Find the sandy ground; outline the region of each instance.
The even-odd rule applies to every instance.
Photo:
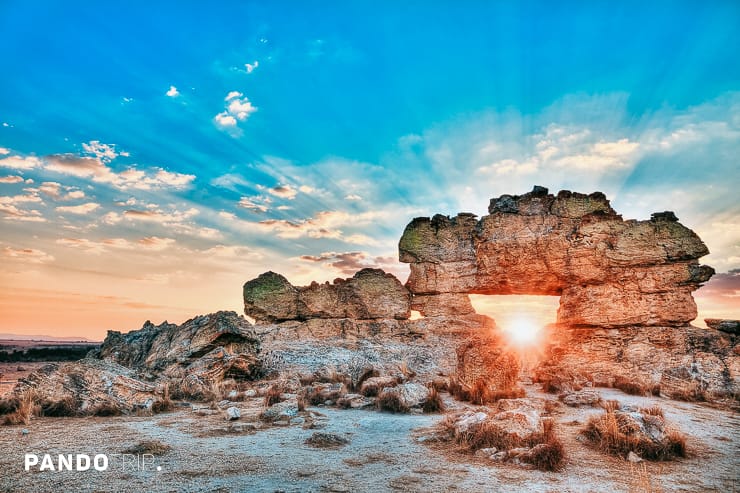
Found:
[[[423,443],[429,428],[442,419],[442,415],[395,415],[369,411],[310,408],[319,430],[297,425],[251,429],[261,408],[261,398],[241,403],[242,419],[229,425],[219,412],[186,408],[152,417],[74,418],[35,418],[22,434],[23,426],[0,427],[0,469],[0,491],[48,492],[69,491],[146,491],[159,492],[244,491],[255,492],[352,491],[466,491],[611,492],[634,491],[736,491],[739,483],[740,419],[736,413],[661,398],[629,396],[613,389],[599,389],[603,398],[641,406],[657,404],[663,408],[667,419],[677,425],[688,437],[689,457],[670,462],[634,464],[601,454],[577,439],[583,423],[600,409],[559,407],[554,414],[569,455],[566,466],[560,473],[541,472],[512,465],[500,465]],[[108,454],[110,462],[108,471],[23,471],[25,453],[46,454]],[[149,457],[143,468],[114,454],[147,439],[157,439],[173,448],[161,456]],[[303,442],[316,431],[335,433],[348,438],[349,444],[336,448],[313,448]],[[526,386],[529,397],[554,398],[538,391],[536,386]]]

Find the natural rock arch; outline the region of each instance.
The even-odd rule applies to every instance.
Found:
[[[544,187],[535,186],[532,192],[520,196],[504,195],[490,200],[489,214],[478,220],[474,214],[462,213],[452,218],[443,215],[416,218],[407,226],[399,243],[399,261],[412,264],[407,287],[413,295],[411,308],[427,316],[462,315],[474,312],[467,294],[519,294],[560,295],[558,323],[571,326],[619,327],[640,325],[681,326],[696,318],[697,310],[691,293],[715,273],[711,267],[700,265],[697,259],[709,253],[707,247],[695,233],[681,224],[672,212],[654,213],[649,221],[624,220],[612,208],[603,193],[597,192],[588,195],[566,191],[553,195]]]

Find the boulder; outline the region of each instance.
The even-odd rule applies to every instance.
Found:
[[[226,408],[226,419],[230,421],[237,420],[241,417],[241,413],[239,409],[239,408],[233,406]]]

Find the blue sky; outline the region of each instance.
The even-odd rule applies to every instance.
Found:
[[[396,241],[412,216],[467,211],[484,214],[490,196],[528,191],[534,183],[586,192],[602,189],[626,218],[646,218],[655,210],[673,209],[685,224],[698,231],[713,253],[704,260],[723,274],[740,267],[740,206],[736,197],[740,178],[740,65],[736,60],[740,45],[740,8],[736,2],[557,2],[337,2],[131,3],[7,1],[0,3],[0,42],[4,77],[0,78],[0,280],[1,331],[48,331],[52,319],[60,331],[99,335],[107,328],[130,329],[146,318],[176,320],[220,308],[240,309],[240,283],[268,269],[282,271],[297,284],[343,276],[364,265],[379,265],[404,277],[408,269],[396,262]],[[731,286],[699,306],[708,315],[737,314],[736,274],[721,279]]]

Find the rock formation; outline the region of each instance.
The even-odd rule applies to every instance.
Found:
[[[410,314],[410,293],[394,276],[379,269],[366,268],[359,271],[350,279],[336,279],[333,284],[319,284],[315,282],[306,287],[295,287],[288,282],[286,278],[273,272],[267,272],[244,284],[243,291],[245,313],[259,322],[267,323],[294,320],[323,319],[354,319],[358,320],[381,319],[408,319]]]
[[[157,326],[147,321],[141,329],[122,334],[116,331],[109,331],[108,335],[95,356],[142,372],[151,378],[161,375],[173,378],[194,375],[204,379],[218,380],[229,377],[254,378],[259,372],[256,355],[261,345],[249,322],[234,312],[221,312],[195,317],[178,326],[165,322]]]
[[[563,190],[555,196],[542,187],[535,187],[532,192],[519,196],[505,195],[490,200],[489,214],[478,220],[473,214],[463,213],[452,218],[440,215],[429,218],[416,218],[407,226],[399,243],[400,261],[412,264],[407,286],[413,294],[412,308],[429,315],[471,313],[467,294],[520,294],[561,296],[558,323],[572,326],[614,327],[639,325],[682,326],[696,317],[697,311],[691,292],[710,278],[714,271],[711,267],[699,265],[697,259],[709,253],[706,247],[694,232],[680,224],[672,212],[655,213],[648,221],[623,220],[611,207],[605,196],[599,192],[588,195]]]

